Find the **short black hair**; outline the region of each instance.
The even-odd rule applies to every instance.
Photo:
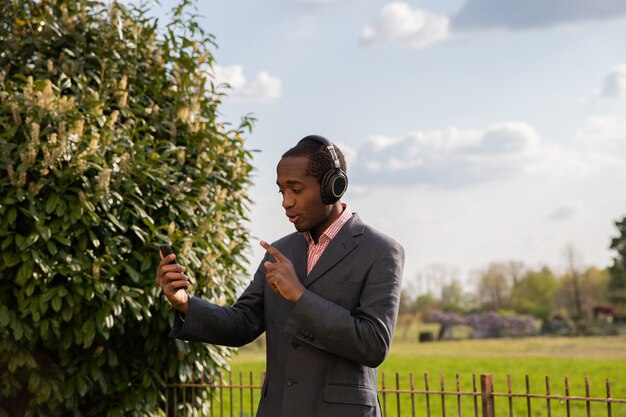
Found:
[[[317,178],[320,184],[325,173],[335,167],[333,159],[328,149],[321,143],[314,140],[303,140],[283,154],[281,158],[290,157],[305,157],[309,159],[309,164],[306,174]],[[347,168],[345,158],[342,152],[337,146],[333,144],[336,153],[340,163],[341,170],[347,174]]]

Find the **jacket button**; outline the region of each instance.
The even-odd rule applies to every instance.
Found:
[[[287,385],[290,386],[292,386],[298,383],[297,382],[297,381],[290,379],[287,381]]]

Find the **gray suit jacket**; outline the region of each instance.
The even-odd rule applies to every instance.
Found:
[[[404,251],[397,242],[366,225],[355,214],[333,239],[310,273],[306,273],[307,254],[306,241],[301,233],[293,233],[272,244],[291,261],[306,290],[297,304],[293,304],[272,291],[266,284],[263,262],[271,257],[267,252],[251,283],[232,307],[216,306],[196,297],[190,299],[188,312],[183,323],[176,314],[171,336],[182,339],[231,346],[241,346],[254,340],[265,331],[267,347],[267,371],[257,417],[346,417],[381,416],[377,395],[377,368],[387,356],[393,336],[400,298]]]

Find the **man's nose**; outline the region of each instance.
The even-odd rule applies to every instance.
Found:
[[[282,201],[282,205],[285,209],[289,208],[293,206],[295,201],[293,197],[290,194],[290,193],[285,192],[283,195]]]

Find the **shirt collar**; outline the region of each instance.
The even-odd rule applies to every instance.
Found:
[[[346,203],[342,203],[343,210],[340,216],[332,223],[328,226],[320,236],[318,243],[324,239],[332,240],[337,234],[341,228],[352,216],[352,214],[348,207]],[[314,244],[314,241],[309,231],[303,233],[308,245]]]

